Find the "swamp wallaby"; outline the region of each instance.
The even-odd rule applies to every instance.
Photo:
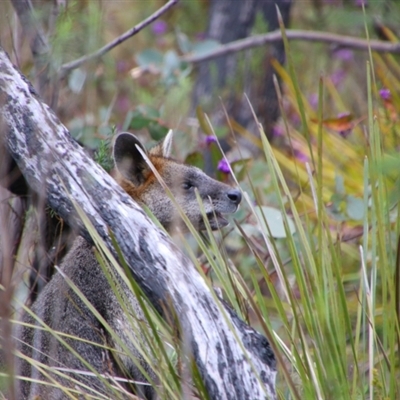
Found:
[[[138,350],[143,341],[132,328],[132,322],[138,326],[143,323],[144,317],[137,298],[118,274],[114,274],[114,282],[121,297],[131,312],[127,315],[96,258],[92,245],[79,236],[61,264],[61,272],[57,272],[43,290],[31,308],[31,312],[40,318],[56,335],[42,329],[40,323],[27,311],[23,317],[24,325],[19,329],[17,349],[23,356],[18,355],[17,374],[27,378],[19,381],[17,399],[52,399],[89,398],[98,394],[106,398],[117,398],[115,392],[111,392],[109,377],[119,377],[146,383],[146,375],[154,381],[154,375]],[[199,230],[204,230],[205,226],[195,192],[195,187],[203,202],[206,215],[213,230],[228,225],[224,215],[235,212],[241,200],[241,192],[209,177],[197,168],[183,164],[169,158],[172,136],[170,132],[163,142],[151,149],[147,155],[173,194],[177,202],[195,227]],[[135,136],[129,133],[121,133],[116,137],[113,152],[115,167],[114,177],[124,190],[136,201],[147,206],[167,230],[171,231],[177,226],[184,226],[173,203],[137,148],[146,153],[145,149]],[[105,322],[117,333],[118,341],[71,287],[66,278],[70,279]],[[129,391],[150,399],[155,398],[155,391],[148,385],[138,385],[134,388],[127,384],[121,384]],[[133,357],[125,356],[127,348]],[[60,385],[66,386],[61,390]]]

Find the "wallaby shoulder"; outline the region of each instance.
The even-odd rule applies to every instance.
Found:
[[[23,328],[20,336],[24,344],[20,350],[26,355],[52,368],[82,371],[88,371],[92,369],[102,376],[129,376],[141,381],[146,380],[132,360],[133,357],[142,359],[132,341],[131,325],[144,319],[139,303],[132,292],[115,274],[113,278],[128,305],[127,309],[131,311],[129,321],[121,307],[109,282],[95,256],[93,246],[80,236],[75,241],[71,250],[61,265],[60,272],[55,274],[32,307],[32,312],[44,321],[46,325],[63,334],[61,338],[64,343],[60,344],[60,338],[45,331]],[[20,384],[20,399],[30,399],[40,395],[43,398],[64,399],[71,398],[59,389],[27,382]],[[87,385],[96,389],[105,395],[108,391],[106,378],[103,383],[97,376],[72,376]],[[35,371],[28,362],[20,361],[20,373],[24,376],[35,376]],[[115,333],[126,345],[131,356],[120,356],[127,351],[121,348],[106,329],[112,329]],[[105,327],[102,323],[84,302],[82,296],[87,299],[95,310],[110,327]],[[30,314],[24,314],[24,323],[40,326]],[[71,385],[70,379],[57,377],[58,382],[67,387]],[[82,295],[77,294],[67,281],[71,280]],[[28,344],[33,344],[41,351],[35,353]],[[115,355],[109,352],[108,348],[115,348]],[[151,398],[151,394],[147,393],[147,398]],[[152,377],[152,371],[147,372]],[[142,394],[146,394],[145,389]]]

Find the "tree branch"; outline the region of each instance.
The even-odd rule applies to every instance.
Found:
[[[88,61],[96,59],[101,57],[112,49],[131,37],[150,24],[158,18],[178,2],[178,0],[171,0],[149,17],[134,27],[115,39],[111,42],[94,52],[90,54],[65,64],[61,66],[59,73],[60,78],[65,77],[68,72],[73,69],[77,68]]]
[[[400,54],[400,43],[391,43],[378,40],[367,40],[333,33],[301,30],[286,30],[286,35],[289,40],[298,40],[329,43],[340,45],[350,48],[362,50],[368,50],[370,47],[372,51],[383,53],[391,53]],[[181,61],[192,63],[197,63],[213,59],[217,57],[255,47],[261,47],[268,43],[273,43],[282,40],[282,36],[281,31],[277,30],[266,34],[253,36],[225,44],[220,46],[214,50],[204,54],[198,54],[188,55],[181,57]]]
[[[117,184],[110,176],[85,154],[84,150],[74,141],[67,130],[60,122],[50,108],[39,99],[29,82],[15,69],[4,51],[0,47],[0,144],[5,144],[9,153],[18,164],[28,183],[38,192],[46,193],[48,202],[57,213],[72,225],[78,226],[85,237],[90,238],[74,209],[73,202],[79,205],[110,250],[114,251],[108,231],[112,231],[135,279],[158,310],[162,310],[163,305],[172,304],[182,328],[182,340],[188,344],[189,357],[193,357],[207,389],[210,399],[229,400],[276,398],[275,385],[276,369],[274,356],[267,340],[231,313],[223,311],[223,307],[215,301],[208,288],[188,258],[181,253],[163,232],[156,228],[143,211]]]

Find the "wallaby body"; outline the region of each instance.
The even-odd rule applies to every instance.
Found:
[[[23,322],[37,327],[22,326],[18,334],[17,351],[41,364],[42,370],[18,356],[17,375],[29,378],[20,381],[18,399],[34,399],[36,395],[43,399],[87,398],[83,395],[100,393],[111,398],[116,398],[106,382],[108,376],[125,378],[141,382],[147,381],[131,357],[123,356],[125,346],[142,367],[146,374],[153,380],[154,375],[138,350],[143,342],[132,327],[132,323],[139,325],[143,323],[144,318],[137,298],[118,274],[114,274],[113,280],[129,311],[129,315],[124,311],[102,268],[96,258],[92,245],[79,236],[61,265],[61,269],[46,286],[30,310],[54,331],[61,333],[61,341],[49,332],[40,329],[41,325],[28,312],[23,315]],[[150,151],[148,157],[174,195],[177,202],[197,229],[202,230],[205,226],[195,192],[196,187],[213,230],[228,224],[222,215],[235,212],[241,200],[240,192],[207,176],[199,169],[179,163],[169,158],[171,143],[171,133],[165,140]],[[167,230],[171,231],[177,226],[183,226],[175,206],[142,156],[144,149],[135,136],[128,133],[122,133],[116,137],[114,148],[114,158],[116,166],[114,177],[133,199],[147,206]],[[104,325],[69,285],[68,279],[75,285],[104,320],[116,333],[120,341],[113,339]],[[138,385],[134,392],[149,399],[154,398],[154,390],[148,385]],[[55,386],[54,381],[71,389],[70,393]],[[127,390],[131,392],[131,386],[121,383]],[[38,384],[35,380],[44,381],[50,384]],[[77,380],[77,384],[61,375]]]

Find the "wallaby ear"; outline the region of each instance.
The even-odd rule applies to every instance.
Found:
[[[150,154],[156,156],[168,158],[170,155],[172,149],[173,131],[174,130],[169,130],[169,131],[163,141],[160,142],[152,148],[150,150]]]
[[[137,146],[145,153],[147,153],[144,147],[136,136],[128,132],[122,132],[116,136],[113,151],[113,155],[116,168],[122,175],[122,176],[138,186],[145,181],[144,173],[148,168],[146,161],[140,153],[136,146]]]

